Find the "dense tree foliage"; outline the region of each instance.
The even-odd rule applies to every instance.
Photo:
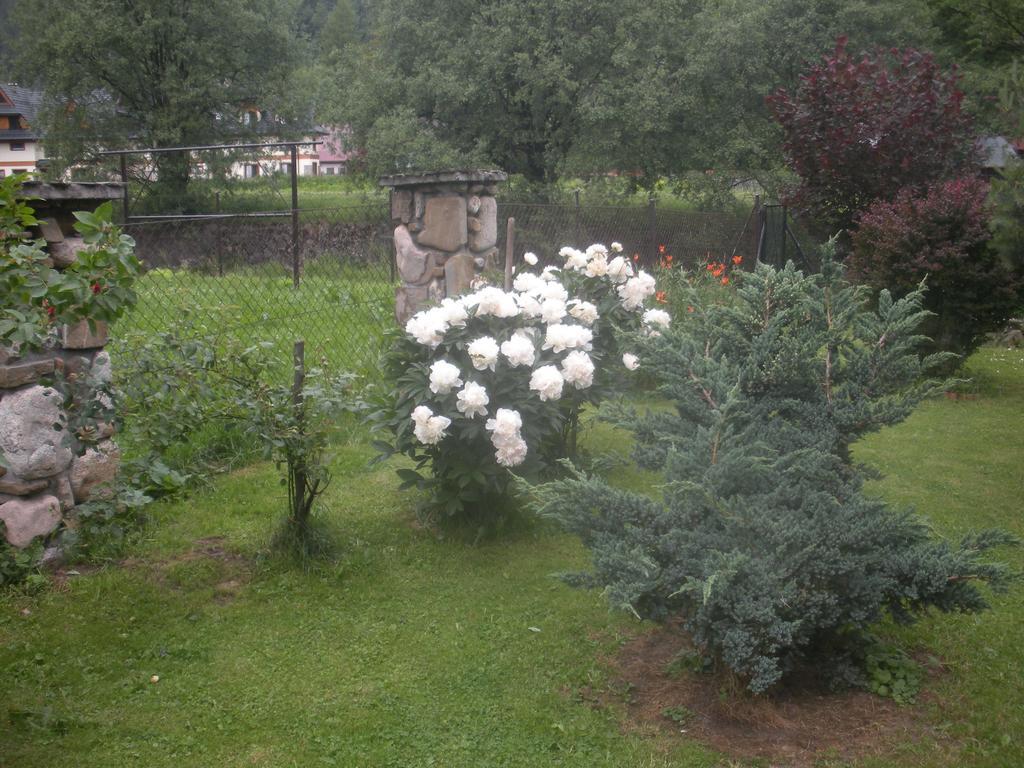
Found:
[[[241,134],[240,112],[247,106],[272,109],[301,50],[285,6],[277,0],[154,0],[142,4],[126,0],[43,0],[19,3],[14,10],[22,30],[46,29],[46,34],[22,34],[17,40],[21,70],[41,84],[51,99],[48,124],[67,126],[69,106],[76,131],[53,131],[48,142],[64,136],[79,142],[90,139],[108,146],[123,144],[130,137],[139,144],[162,147],[209,142]],[[188,176],[183,157],[166,154],[159,159],[160,182],[182,190]],[[67,146],[51,152],[69,162],[75,160],[75,147]]]
[[[551,179],[560,173],[627,169],[641,172],[649,181],[661,174],[714,167],[766,170],[778,167],[777,136],[763,99],[775,86],[792,84],[806,60],[817,57],[837,35],[850,31],[858,45],[868,46],[920,40],[923,6],[838,0],[771,0],[752,4],[743,0],[714,0],[682,5],[667,0],[618,2],[569,0],[459,3],[381,0],[376,11],[376,35],[338,71],[338,117],[352,124],[361,140],[369,140],[378,119],[410,114],[425,133],[467,155],[483,155],[499,166],[535,179]]]
[[[979,611],[987,605],[977,582],[1005,585],[1008,573],[980,556],[985,549],[1007,539],[996,532],[967,537],[958,544],[934,540],[923,522],[864,493],[858,472],[844,449],[859,434],[902,420],[929,389],[919,378],[933,361],[918,357],[916,329],[924,316],[920,291],[896,301],[883,291],[874,310],[866,309],[864,290],[841,282],[836,266],[826,260],[823,276],[806,277],[790,267],[777,271],[764,265],[743,277],[734,302],[708,304],[697,291],[689,297],[694,311],[640,348],[641,368],[653,376],[675,411],[620,420],[634,431],[640,463],[664,471],[664,500],[612,488],[599,479],[580,476],[536,488],[538,508],[580,535],[592,554],[592,572],[573,578],[577,584],[602,587],[614,605],[659,621],[681,618],[701,656],[732,671],[754,692],[766,691],[807,662],[834,679],[859,683],[866,629],[886,615],[905,623],[932,607],[945,611]]]
[[[948,177],[970,166],[973,158],[972,125],[961,107],[963,95],[958,88],[956,75],[943,70],[931,55],[912,49],[855,56],[848,51],[846,38],[840,39],[833,54],[806,72],[794,92],[780,89],[769,98],[774,114],[783,129],[785,153],[790,167],[800,178],[800,184],[790,199],[822,224],[834,229],[851,229],[859,213],[876,200],[891,200],[903,187],[918,187]]]
[[[848,261],[853,277],[876,288],[887,287],[899,296],[911,292],[926,278],[928,289],[925,306],[935,314],[924,326],[939,348],[966,357],[984,341],[985,334],[1000,327],[1018,306],[1019,273],[1009,253],[1005,264],[989,245],[990,234],[989,185],[977,179],[969,178],[937,183],[920,192],[907,187],[891,202],[878,200],[861,215],[853,238],[853,251]],[[1012,216],[1012,200],[1001,205],[1006,216]],[[998,230],[1005,237],[1012,235],[1009,226]]]

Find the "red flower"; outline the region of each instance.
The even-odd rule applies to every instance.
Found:
[[[695,311],[693,306],[689,306],[688,305],[687,310],[689,313],[693,313]]]
[[[98,294],[103,290],[99,282],[94,282],[91,287],[93,294]]]
[[[43,306],[49,318],[53,318],[56,314],[56,308],[44,299]]]
[[[657,291],[655,298],[658,303],[667,303],[666,293],[663,289],[662,291]]]
[[[666,246],[662,244],[658,246],[658,250],[660,254],[665,254],[666,248]]]
[[[640,257],[639,254],[640,253],[634,253],[633,257],[632,257],[634,262],[638,262]]]
[[[733,264],[738,265],[742,263],[743,259],[743,257],[739,255],[734,255],[732,258],[732,262]]]

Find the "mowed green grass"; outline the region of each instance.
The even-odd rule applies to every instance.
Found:
[[[215,337],[237,339],[246,343],[271,342],[282,361],[289,361],[294,341],[305,340],[307,361],[327,360],[334,368],[356,372],[372,372],[378,358],[384,331],[393,325],[394,286],[386,264],[349,265],[328,256],[307,263],[299,288],[294,288],[291,273],[282,264],[272,263],[231,270],[220,276],[187,269],[154,269],[143,274],[135,285],[140,298],[134,310],[117,323],[112,334],[130,345],[159,333],[181,328],[187,320]]]
[[[0,598],[0,766],[557,766],[705,766],[734,764],[679,735],[643,735],[623,729],[621,697],[598,709],[576,701],[574,689],[609,687],[606,661],[626,638],[645,626],[608,610],[600,593],[568,589],[551,574],[584,567],[588,558],[576,539],[529,520],[476,547],[455,537],[441,539],[414,526],[415,493],[398,492],[392,466],[368,469],[371,451],[357,434],[338,455],[324,513],[343,554],[335,562],[306,572],[262,555],[284,502],[272,467],[260,464],[232,474],[183,501],[155,506],[154,518],[123,564],[71,578],[65,587],[33,595],[10,593]],[[872,488],[895,502],[915,504],[946,535],[981,525],[1000,525],[1021,534],[1021,428],[1024,423],[1024,353],[984,350],[972,364],[983,374],[979,400],[928,402],[906,422],[859,444],[856,458],[880,467],[888,476]],[[976,617],[937,616],[898,634],[906,645],[940,656],[948,670],[930,683],[923,707],[932,732],[896,748],[898,757],[864,766],[1013,766],[1024,761],[1019,739],[1024,730],[1024,659],[1020,646],[1024,599],[1020,590],[995,599],[995,611]],[[623,449],[623,436],[599,425],[585,435],[591,450]],[[622,468],[612,480],[636,488],[652,488],[657,477]],[[1019,552],[1000,553],[1019,567],[1024,564]]]

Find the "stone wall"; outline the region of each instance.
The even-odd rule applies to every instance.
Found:
[[[77,404],[103,396],[102,391],[111,378],[110,356],[103,348],[107,339],[107,324],[83,322],[64,328],[48,350],[24,354],[0,346],[0,451],[7,466],[0,466],[0,514],[7,543],[22,549],[41,537],[48,537],[64,523],[67,527],[75,527],[74,507],[86,501],[110,495],[120,453],[112,439],[114,426],[102,422],[81,427],[79,434],[72,435],[64,395],[52,386],[58,379],[70,383],[64,390],[76,392]],[[57,269],[72,264],[84,243],[74,234],[72,211],[94,206],[97,201],[120,195],[119,189],[100,191],[88,186],[89,194],[69,197],[67,188],[81,185],[35,185],[25,193],[45,198],[33,202],[40,224],[36,235],[45,238],[49,255]],[[83,199],[94,203],[82,205]]]
[[[498,265],[496,186],[508,177],[502,171],[451,171],[418,175],[399,175],[381,178],[381,184],[391,188],[391,217],[397,224],[394,233],[395,252],[398,275],[402,282],[396,293],[396,318],[400,325],[426,304],[466,292],[477,273]]]

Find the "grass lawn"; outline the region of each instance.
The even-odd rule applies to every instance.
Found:
[[[584,566],[587,555],[576,540],[537,523],[523,523],[497,541],[476,545],[437,538],[411,525],[414,495],[399,492],[391,467],[367,469],[372,451],[355,439],[338,455],[325,511],[344,553],[336,563],[306,573],[262,555],[282,505],[281,491],[272,468],[261,464],[226,476],[184,501],[160,505],[125,563],[70,578],[65,585],[36,594],[8,593],[0,597],[0,767],[29,766],[630,766],[706,766],[734,764],[679,735],[623,732],[621,704],[595,709],[576,700],[574,689],[609,687],[608,657],[643,625],[608,610],[600,594],[570,590],[551,574]],[[985,350],[972,361],[980,380],[978,400],[929,402],[906,422],[859,444],[856,458],[886,471],[873,488],[893,502],[913,504],[950,536],[976,526],[1000,525],[1024,537],[1021,515],[1024,408],[1024,353]],[[921,700],[933,733],[898,747],[897,762],[861,762],[861,766],[1008,766],[1024,764],[1024,651],[1021,646],[1024,588],[995,600],[995,611],[976,617],[937,616],[910,630],[885,630],[939,657],[947,668]],[[602,425],[586,435],[596,451],[623,444],[621,437]],[[639,488],[657,480],[625,468],[613,480]],[[1005,555],[1019,568],[1024,562],[1019,551]]]
[[[294,340],[305,339],[308,362],[325,358],[337,369],[363,373],[372,371],[378,359],[383,331],[393,324],[394,288],[386,264],[352,265],[327,255],[309,262],[299,289],[294,289],[290,272],[278,262],[236,269],[219,276],[186,269],[153,269],[143,274],[135,285],[140,298],[134,310],[117,323],[115,338],[127,340],[130,349],[134,338],[144,339],[180,326],[186,315],[212,335],[273,343],[278,357],[289,362]]]

